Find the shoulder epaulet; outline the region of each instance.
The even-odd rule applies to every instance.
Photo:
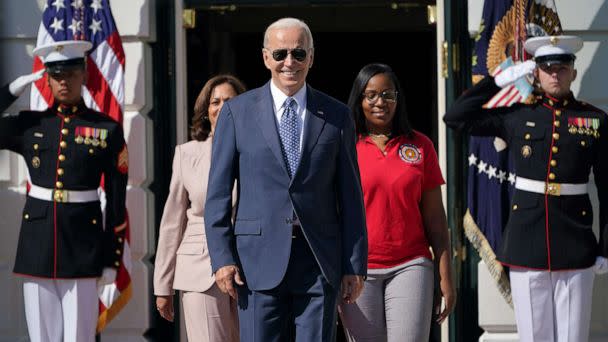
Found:
[[[596,112],[603,113],[601,114],[607,115],[607,113],[603,110],[599,108],[584,101],[578,101],[582,107],[585,107],[586,109],[590,109]]]
[[[118,122],[114,119],[108,115],[104,113],[100,112],[94,110],[89,108],[89,109],[86,113],[90,115],[96,120],[100,121],[101,122],[110,122],[118,124]]]

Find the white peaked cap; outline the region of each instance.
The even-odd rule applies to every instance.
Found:
[[[45,64],[47,63],[65,61],[73,59],[77,59],[84,58],[86,52],[92,48],[92,44],[88,41],[78,40],[67,40],[65,41],[60,41],[37,47],[33,51],[34,54],[40,56]]]
[[[574,36],[563,35],[561,36],[544,36],[530,38],[525,41],[524,46],[525,50],[536,58],[539,57],[554,55],[573,55],[583,47],[583,41],[580,37]]]

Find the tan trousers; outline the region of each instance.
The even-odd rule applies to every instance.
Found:
[[[239,342],[239,330],[236,303],[230,296],[221,292],[215,283],[210,289],[203,293],[197,292],[181,292],[181,298],[184,312],[188,341],[193,342]]]

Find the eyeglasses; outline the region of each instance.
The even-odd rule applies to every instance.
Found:
[[[278,62],[282,61],[286,59],[288,54],[292,54],[291,55],[295,60],[299,62],[303,62],[307,57],[307,51],[304,49],[300,48],[297,48],[293,49],[278,49],[271,51],[272,56],[274,60]]]
[[[388,102],[393,103],[397,101],[397,96],[398,92],[394,90],[386,90],[379,93],[375,91],[364,92],[363,95],[369,104],[373,104],[377,102],[379,98],[381,98],[385,101]]]

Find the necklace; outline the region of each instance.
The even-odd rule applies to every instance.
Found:
[[[369,132],[368,135],[373,138],[382,138],[386,137],[387,138],[391,138],[392,134],[393,133],[373,133]]]

